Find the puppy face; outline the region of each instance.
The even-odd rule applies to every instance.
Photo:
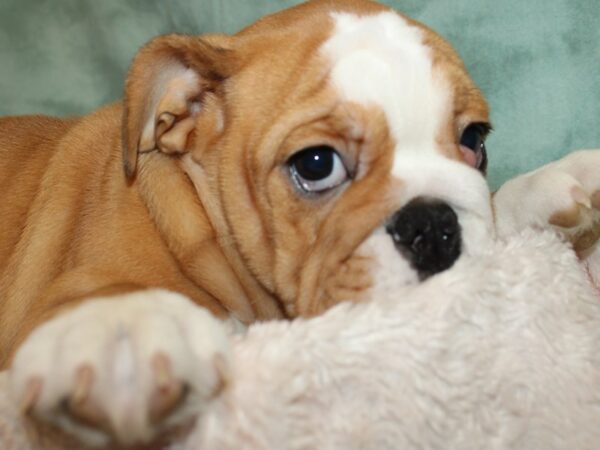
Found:
[[[489,239],[492,223],[489,193],[481,173],[485,170],[484,138],[489,128],[487,106],[453,49],[433,32],[387,8],[369,1],[314,1],[265,18],[231,38],[212,37],[221,44],[221,55],[210,55],[228,69],[226,75],[212,76],[188,63],[198,60],[198,53],[181,66],[182,79],[201,85],[215,83],[211,88],[191,90],[196,94],[187,97],[188,117],[193,117],[193,127],[184,140],[182,165],[193,181],[208,215],[253,277],[282,302],[289,316],[316,314],[340,301],[372,297],[399,283],[414,283],[451,266],[459,256]]]

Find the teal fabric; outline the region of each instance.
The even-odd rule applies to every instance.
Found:
[[[575,148],[600,146],[600,0],[388,0],[389,4],[434,28],[453,43],[463,57],[473,77],[486,94],[491,104],[495,131],[487,143],[490,154],[490,182],[493,187],[517,173],[529,170],[558,157]],[[129,63],[137,48],[155,35],[174,31],[192,33],[215,32],[233,32],[263,15],[299,2],[289,0],[1,0],[0,5],[0,115],[38,112],[56,115],[68,115],[85,113],[121,96],[123,80]]]

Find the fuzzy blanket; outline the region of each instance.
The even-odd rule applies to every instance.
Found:
[[[360,304],[341,304],[317,319],[257,324],[234,343],[232,373],[227,387],[214,400],[188,437],[165,448],[194,450],[215,449],[443,449],[597,449],[600,444],[600,296],[570,248],[553,235],[527,231],[469,257],[464,257],[451,269],[415,287],[400,287],[387,297]],[[82,448],[46,433],[42,441],[33,429],[28,432],[10,402],[5,388],[0,387],[0,448],[4,450],[40,450]]]

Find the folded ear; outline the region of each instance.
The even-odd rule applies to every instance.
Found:
[[[157,150],[167,153],[182,153],[187,151],[188,141],[193,131],[197,115],[201,113],[203,98],[206,93],[216,90],[219,84],[232,73],[235,65],[231,51],[215,42],[225,43],[227,36],[215,35],[200,37],[173,34],[156,38],[144,46],[135,57],[128,75],[125,90],[123,126],[123,162],[126,175],[129,179],[135,175],[138,153]]]

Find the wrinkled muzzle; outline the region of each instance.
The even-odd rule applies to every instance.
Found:
[[[495,238],[490,192],[484,177],[476,170],[462,163],[439,156],[425,158],[413,157],[403,157],[394,164],[393,175],[401,181],[401,188],[392,193],[397,208],[361,246],[359,251],[368,253],[375,261],[373,268],[374,291],[388,291],[400,285],[413,284],[451,268],[462,255],[472,255],[490,245]]]

